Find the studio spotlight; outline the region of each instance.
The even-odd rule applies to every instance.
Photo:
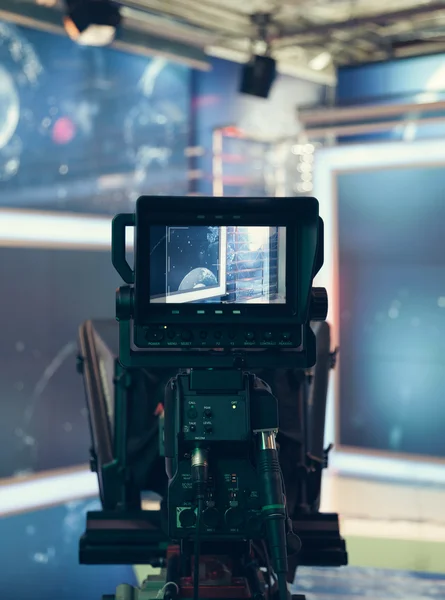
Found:
[[[319,71],[323,70],[329,66],[332,61],[332,55],[328,52],[324,51],[315,56],[309,63],[310,68]]]
[[[255,96],[263,98],[267,98],[270,92],[271,88],[276,76],[276,61],[269,56],[253,56],[249,62],[243,66],[240,89],[241,93]]]
[[[240,90],[241,93],[263,98],[268,98],[271,88],[276,76],[276,61],[270,56],[269,31],[272,24],[272,15],[269,13],[256,13],[251,16],[252,25],[257,28],[257,36],[256,40],[252,45],[252,56],[249,62],[243,66],[241,77]],[[259,51],[261,45],[263,52]]]
[[[66,31],[70,38],[79,44],[87,46],[105,46],[110,44],[114,40],[117,28],[121,22],[121,18],[118,6],[108,0],[67,0],[66,4],[67,8],[67,13],[64,19],[64,26]]]

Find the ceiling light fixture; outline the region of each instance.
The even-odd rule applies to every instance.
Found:
[[[64,19],[64,26],[67,33],[71,39],[81,45],[90,46],[107,46],[114,40],[117,29],[121,21],[121,17],[118,6],[109,0],[67,0],[66,4],[67,8],[67,13]]]
[[[272,18],[269,13],[257,13],[251,16],[252,23],[258,28],[258,38],[252,44],[253,53],[248,63],[243,66],[241,75],[240,90],[241,93],[267,99],[276,76],[276,60],[270,55],[269,32],[269,28],[271,24]]]
[[[325,69],[332,61],[332,57],[330,53],[326,51],[323,51],[312,59],[309,63],[310,68],[317,71],[321,71]]]

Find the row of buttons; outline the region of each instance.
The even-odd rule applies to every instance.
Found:
[[[193,406],[187,410],[187,414],[188,418],[195,421],[198,416],[198,410]],[[208,419],[212,418],[213,414],[212,410],[210,408],[206,408],[203,412],[203,418]],[[207,423],[208,424],[204,424],[204,432],[208,434],[213,433],[213,428],[211,424]],[[196,432],[196,426],[193,422],[189,426],[189,432]]]
[[[188,418],[194,421],[198,416],[198,412],[194,406],[188,409],[187,414]],[[211,408],[205,408],[203,414],[203,419],[210,419],[214,416]],[[204,433],[213,433],[213,426],[209,423],[204,423]],[[193,434],[196,430],[196,425],[193,423],[189,423],[189,429]]]
[[[146,335],[147,342],[161,342],[167,335],[167,339],[174,340],[177,338],[178,334],[172,330],[167,330],[167,332],[160,330],[149,330]],[[272,331],[266,331],[262,336],[262,341],[273,341],[277,339],[280,341],[290,341],[292,336],[290,332],[284,332],[277,336]],[[184,342],[191,342],[194,338],[193,333],[189,330],[183,330],[178,337]],[[247,331],[244,336],[244,339],[249,342],[254,342],[257,338],[255,332]],[[204,330],[199,332],[199,338],[204,341],[208,339],[210,333]],[[223,337],[223,332],[218,330],[212,333],[215,340],[221,340]],[[229,332],[227,337],[231,340],[235,340],[237,337],[237,332]]]
[[[190,419],[196,419],[198,416],[198,412],[195,407],[194,409],[193,407],[188,410],[187,414]],[[213,414],[211,409],[205,409],[202,415],[206,418],[210,418],[214,415]]]
[[[205,424],[207,425],[204,425],[204,432],[208,434],[214,433],[213,432],[213,426],[209,424]],[[187,427],[189,427],[189,431],[193,433],[197,431],[197,428],[195,424],[191,424]]]

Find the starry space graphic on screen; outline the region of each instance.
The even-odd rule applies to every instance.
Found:
[[[151,246],[150,261],[150,287],[151,297],[156,297],[183,293],[206,288],[217,288],[220,280],[220,231],[218,227],[210,227],[197,226],[193,227],[150,227]]]
[[[285,240],[285,229],[276,227],[233,227],[199,226],[184,227],[170,226],[156,226],[150,228],[150,292],[151,302],[168,302],[181,303],[185,302],[264,303],[285,303],[285,289],[279,289],[279,265],[285,271],[285,254],[278,249],[278,230],[281,229],[280,239]]]

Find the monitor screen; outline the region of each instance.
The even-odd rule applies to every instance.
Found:
[[[285,275],[286,271],[286,227],[251,226],[204,226],[151,226],[150,231],[150,303],[218,302],[240,304],[250,303],[257,304],[284,304],[286,300]]]

